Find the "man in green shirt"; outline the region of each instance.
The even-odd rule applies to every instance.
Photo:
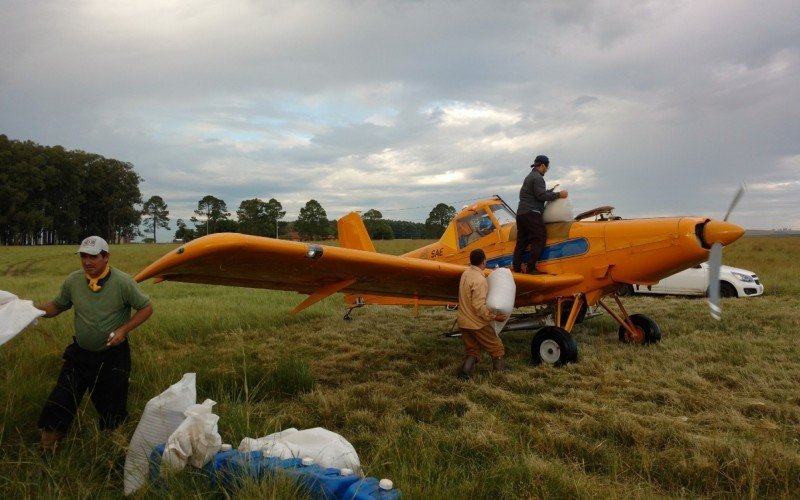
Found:
[[[151,316],[153,309],[148,297],[131,276],[109,266],[110,253],[107,242],[98,236],[91,236],[83,240],[79,248],[82,270],[71,273],[62,284],[59,293],[52,301],[36,306],[46,313],[45,317],[53,317],[73,307],[75,336],[63,355],[64,362],[55,387],[48,398],[37,423],[42,432],[41,448],[46,451],[54,451],[58,442],[66,433],[85,393],[89,391],[91,400],[100,416],[100,429],[115,429],[127,416],[127,400],[131,362],[128,334]],[[131,308],[137,311],[131,317]]]

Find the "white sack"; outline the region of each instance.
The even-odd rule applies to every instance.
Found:
[[[184,411],[196,402],[196,373],[188,373],[183,375],[182,379],[157,396],[148,401],[129,445],[124,468],[124,494],[129,495],[135,492],[147,482],[149,465],[149,457],[155,446],[166,442],[169,437],[180,425],[185,419]]]
[[[560,198],[553,201],[547,202],[542,215],[544,223],[563,222],[569,222],[574,220],[572,203],[570,198]]]
[[[507,268],[497,268],[487,277],[489,290],[487,294],[486,305],[492,311],[498,314],[511,314],[513,310],[515,301],[516,287],[511,271]],[[501,322],[493,321],[492,324],[495,331],[498,335],[507,322],[508,318]]]
[[[320,427],[298,431],[291,429],[255,440],[246,437],[239,446],[239,452],[258,441],[262,442],[261,450],[265,456],[278,457],[282,459],[311,457],[319,467],[349,468],[355,471],[360,470],[360,461],[354,447],[340,435]]]
[[[9,292],[0,290],[0,346],[10,340],[27,327],[35,324],[38,317],[43,316],[45,312],[35,307],[32,301],[28,300],[21,300],[15,295]]]
[[[271,448],[276,440],[299,431],[295,428],[290,428],[259,438],[255,439],[247,437],[243,439],[238,447],[238,451],[242,453],[247,453],[255,451],[260,451]]]
[[[162,456],[164,465],[174,470],[180,470],[188,464],[200,468],[210,461],[213,457],[222,447],[222,440],[218,430],[218,425],[219,416],[211,412],[216,402],[207,398],[202,404],[195,404],[186,409],[184,413],[186,418],[167,440],[164,452]]]

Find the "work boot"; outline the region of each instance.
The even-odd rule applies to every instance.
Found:
[[[493,370],[496,372],[503,372],[507,369],[505,369],[504,358],[500,357],[498,358],[493,358],[492,363],[493,361]]]
[[[467,356],[464,361],[463,365],[460,370],[457,377],[460,380],[465,381],[470,379],[475,365],[477,361],[477,358],[473,356]]]
[[[57,449],[59,441],[64,437],[64,432],[56,430],[42,430],[41,440],[39,449],[41,454],[44,455],[53,454]]]

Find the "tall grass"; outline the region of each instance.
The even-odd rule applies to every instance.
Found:
[[[409,498],[500,497],[764,497],[797,498],[800,494],[800,346],[795,335],[800,326],[800,238],[747,237],[726,250],[724,263],[756,271],[767,288],[764,297],[723,300],[723,322],[711,321],[704,299],[640,296],[624,301],[629,311],[648,314],[661,324],[663,342],[646,347],[618,343],[616,324],[607,315],[589,320],[574,330],[580,353],[579,363],[558,369],[529,365],[531,332],[505,334],[509,372],[495,376],[484,358],[473,381],[461,384],[454,378],[463,350],[458,340],[440,337],[451,328],[454,314],[441,308],[420,309],[367,307],[354,312],[354,321],[342,321],[342,299],[333,296],[291,318],[285,314],[304,297],[290,293],[173,283],[143,284],[155,307],[154,317],[131,335],[134,363],[129,407],[132,419],[112,434],[98,431],[92,406],[84,404],[62,450],[48,461],[36,454],[38,412],[58,373],[61,352],[71,337],[71,312],[38,324],[0,348],[0,407],[0,489],[7,497],[120,496],[125,448],[146,401],[191,370],[198,373],[198,399],[216,399],[222,439],[236,446],[244,436],[257,437],[288,427],[325,427],[343,435],[355,445],[367,475],[392,478]],[[0,248],[0,288],[37,301],[50,300],[64,276],[79,264],[71,247]],[[167,245],[112,247],[112,264],[132,274],[175,246]],[[206,495],[213,488],[199,476],[187,473],[171,479],[167,493],[149,490],[141,496],[168,494],[177,497]],[[247,484],[245,497],[291,497],[300,494],[292,484]],[[425,242],[385,242],[398,254]]]

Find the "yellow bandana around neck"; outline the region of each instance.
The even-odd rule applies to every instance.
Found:
[[[110,271],[110,266],[107,265],[105,269],[101,275],[97,278],[93,278],[87,274],[84,275],[87,280],[87,285],[91,291],[95,292],[99,292],[107,279],[109,275]]]

